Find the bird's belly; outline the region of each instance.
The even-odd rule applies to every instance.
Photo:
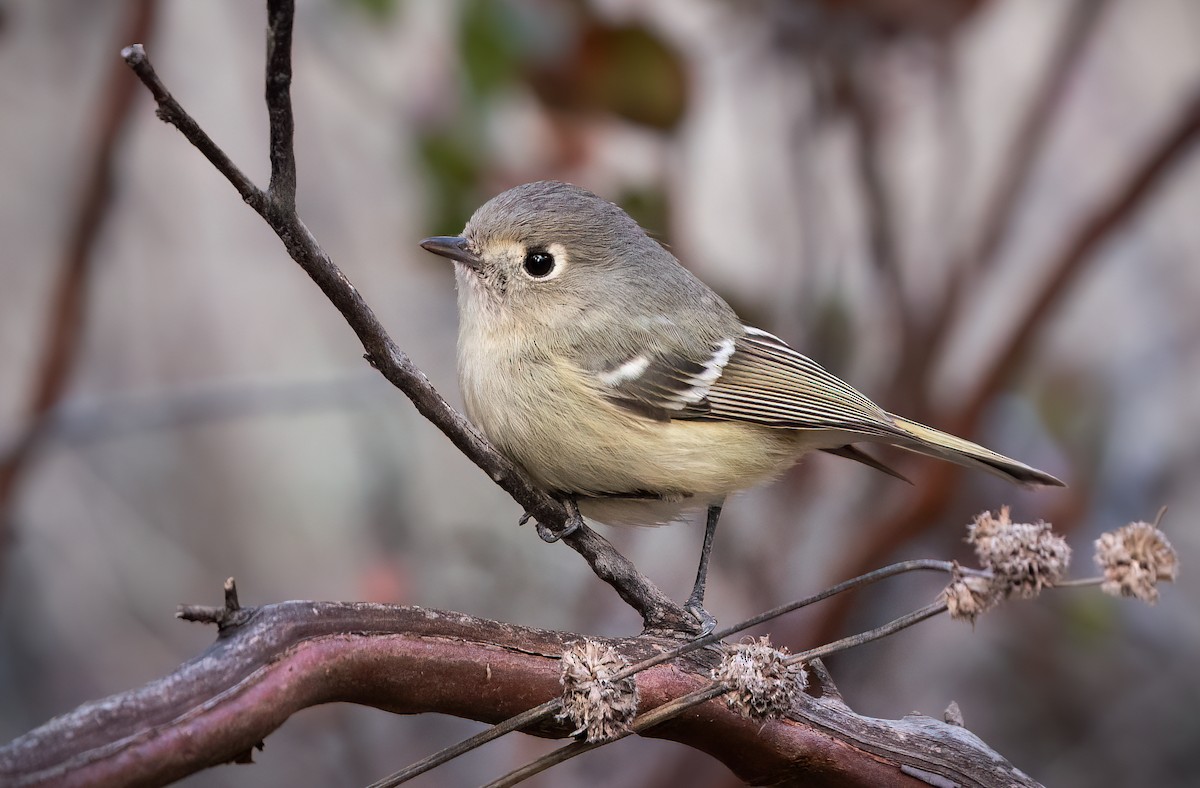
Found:
[[[687,508],[703,506],[780,474],[807,448],[804,434],[737,422],[675,420],[660,422],[632,413],[600,397],[583,373],[548,360],[501,363],[492,355],[487,372],[481,364],[472,365],[473,373],[459,375],[470,418],[499,450],[522,467],[544,488],[587,496],[660,496]],[[637,519],[598,515],[597,519]]]

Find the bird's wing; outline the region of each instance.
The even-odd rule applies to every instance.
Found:
[[[778,428],[843,430],[872,435],[893,436],[900,433],[889,415],[858,391],[796,351],[776,336],[748,326],[741,336],[725,338],[701,352],[643,353],[599,369],[596,376],[604,395],[617,404],[654,419],[701,419],[751,422]]]
[[[603,395],[619,405],[657,420],[696,419],[750,422],[773,428],[833,431],[852,434],[838,439],[853,443],[855,435],[982,470],[1020,484],[1063,486],[1055,477],[966,440],[887,413],[861,393],[787,345],[776,336],[745,326],[743,334],[719,341],[706,350],[653,355],[645,353],[607,366],[596,375]],[[899,478],[904,477],[853,446],[833,446],[822,449],[875,467]]]
[[[882,435],[894,435],[897,431],[889,415],[864,395],[773,335],[747,326],[746,334],[737,340],[736,349],[708,393],[710,418],[756,422],[767,426],[798,429],[830,429]]]

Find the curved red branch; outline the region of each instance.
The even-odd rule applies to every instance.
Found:
[[[353,702],[405,714],[436,712],[496,723],[559,695],[559,659],[568,644],[584,636],[522,627],[457,614],[406,606],[305,602],[288,602],[241,611],[240,624],[225,626],[212,647],[171,674],[135,690],[83,705],[0,748],[0,783],[21,785],[94,786],[165,783],[220,763],[248,760],[253,748],[300,709],[329,702]],[[939,774],[965,785],[1034,785],[964,729],[919,716],[891,721],[860,717],[831,692],[821,699],[803,695],[792,718],[765,723],[741,717],[719,700],[709,701],[645,733],[698,748],[726,764],[740,779],[757,784],[804,781],[808,785],[919,786],[912,774]],[[638,673],[640,711],[649,710],[708,685],[713,653],[703,652]],[[660,640],[637,638],[608,641],[630,662],[645,658],[663,646]],[[541,736],[567,737],[570,726],[550,721],[526,732]]]

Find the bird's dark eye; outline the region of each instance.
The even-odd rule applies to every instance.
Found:
[[[536,278],[542,278],[548,276],[554,269],[556,260],[553,255],[542,249],[535,248],[528,251],[523,262],[523,266],[528,274]]]

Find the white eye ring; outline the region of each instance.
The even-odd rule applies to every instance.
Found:
[[[523,271],[530,279],[540,282],[549,280],[558,276],[567,265],[568,259],[565,248],[559,243],[552,243],[545,247],[530,247],[525,253],[521,261],[521,267]]]

